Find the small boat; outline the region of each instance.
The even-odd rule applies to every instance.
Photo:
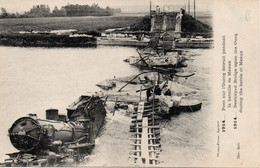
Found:
[[[196,99],[190,99],[182,98],[178,106],[173,106],[169,109],[169,113],[172,115],[177,115],[181,113],[182,112],[195,112],[200,110],[202,105],[202,102],[200,102]]]

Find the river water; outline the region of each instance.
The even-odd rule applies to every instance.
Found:
[[[138,68],[132,67],[121,60],[133,55],[137,55],[135,48],[123,47],[72,48],[30,48],[8,47],[0,47],[0,109],[1,113],[0,142],[1,146],[0,155],[1,162],[6,158],[5,154],[17,151],[12,146],[7,135],[8,129],[15,120],[29,113],[35,113],[41,118],[45,118],[45,110],[49,108],[55,108],[59,109],[60,113],[66,113],[66,107],[70,104],[82,94],[98,90],[95,84],[105,79],[135,74],[139,72]],[[208,62],[211,56],[210,50],[187,50],[182,53],[189,58],[187,71],[196,71],[196,75],[185,81],[185,85],[198,89],[201,94],[197,98],[203,102],[203,106],[201,111],[194,113],[183,113],[168,120],[162,121],[161,128],[161,137],[162,151],[160,155],[161,166],[185,166],[203,164],[212,153],[210,132],[213,130],[207,125],[210,121],[210,95],[211,91],[210,84],[210,70]],[[117,111],[115,115],[108,114],[105,125],[101,133],[100,137],[96,139],[96,146],[91,155],[87,157],[87,161],[82,165],[116,166],[129,165],[131,164],[128,158],[130,147],[130,135],[129,131],[130,117],[126,116],[124,111]]]

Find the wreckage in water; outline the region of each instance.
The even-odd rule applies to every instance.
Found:
[[[139,57],[130,57],[130,58],[126,60],[130,65],[134,65],[142,68],[146,68],[155,70],[159,70],[163,71],[163,70],[167,71],[174,70],[171,72],[174,72],[175,68],[181,67],[185,67],[186,66],[185,62],[185,58],[181,56],[176,52],[171,52],[167,54],[161,56],[157,54],[154,54],[154,52],[148,53],[143,51],[137,50]]]
[[[171,115],[179,114],[181,112],[192,112],[200,110],[202,103],[191,97],[199,92],[198,91],[177,83],[172,80],[174,79],[167,79],[167,75],[163,75],[157,72],[144,72],[138,75],[112,79],[105,81],[110,81],[106,84],[111,86],[110,82],[114,82],[114,87],[104,92],[107,101],[111,101],[116,102],[119,107],[126,108],[130,105],[134,105],[136,107],[140,99],[140,97],[144,100],[147,96],[147,90],[149,89],[151,90],[155,85],[156,80],[156,87],[157,91],[160,90],[156,94],[156,100],[157,105],[160,110],[158,110],[158,114],[163,117],[167,117]],[[186,75],[181,77],[189,77],[195,74]],[[178,74],[178,76],[182,76]]]
[[[158,49],[158,45],[160,40],[160,34],[156,33],[149,43],[145,48],[141,50],[137,49],[137,54],[138,52],[139,56],[133,56],[125,60],[125,62],[129,62],[130,65],[132,65],[145,69],[150,69],[155,70],[161,72],[165,72],[172,73],[177,71],[176,68],[182,67],[186,67],[185,59],[184,57],[179,55],[178,52],[168,52],[166,51],[170,51],[166,48],[164,46],[162,50]],[[172,47],[171,45],[171,49],[172,51]]]

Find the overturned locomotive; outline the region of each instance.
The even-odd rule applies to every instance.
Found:
[[[67,116],[58,114],[58,110],[54,109],[46,110],[46,119],[40,119],[35,115],[31,114],[27,117],[20,118],[15,121],[9,130],[9,135],[12,145],[20,152],[8,154],[10,158],[5,160],[4,166],[61,166],[83,161],[85,156],[91,152],[95,144],[95,139],[98,135],[103,124],[106,114],[103,101],[97,96],[89,96],[85,95],[81,97],[67,108]]]

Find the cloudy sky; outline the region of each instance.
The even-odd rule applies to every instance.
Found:
[[[0,0],[0,7],[5,7],[8,12],[12,13],[17,12],[21,13],[25,11],[28,11],[34,5],[44,4],[48,4],[49,5],[51,9],[53,9],[55,5],[59,7],[63,6],[69,3],[72,4],[88,5],[92,5],[93,3],[97,3],[99,6],[104,7],[108,6],[114,8],[121,8],[123,12],[141,12],[148,11],[149,9],[150,0]],[[169,9],[169,5],[172,8],[176,8],[178,9],[183,6],[188,3],[188,0],[151,0],[154,9],[156,5],[160,5],[161,9],[166,8],[164,9]],[[210,0],[196,0],[196,10],[199,11],[208,10],[210,5],[212,1]],[[191,4],[193,5],[194,0],[190,0]],[[190,7],[193,8],[193,6]]]

